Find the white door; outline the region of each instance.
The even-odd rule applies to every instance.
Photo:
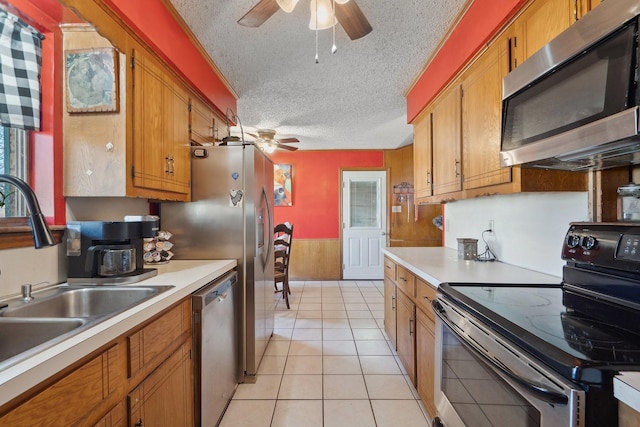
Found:
[[[342,233],[343,279],[369,279],[382,280],[384,273],[382,249],[386,244],[386,171],[342,171],[342,210],[343,228]]]

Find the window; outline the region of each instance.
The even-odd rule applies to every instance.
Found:
[[[0,174],[6,174],[18,177],[28,182],[28,132],[20,129],[8,128],[0,126]],[[23,198],[19,196],[14,187],[8,184],[2,184],[0,187],[0,218],[19,217],[23,217],[27,215],[27,211],[25,202]]]

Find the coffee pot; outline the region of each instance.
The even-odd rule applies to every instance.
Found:
[[[115,222],[93,221],[86,221],[68,222],[67,230],[68,282],[73,283],[87,282],[92,283],[130,283],[139,281],[157,274],[157,269],[144,268],[143,255],[143,239],[156,236],[158,229],[158,219],[153,220]]]

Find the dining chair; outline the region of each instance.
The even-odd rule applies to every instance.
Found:
[[[293,233],[293,225],[288,223],[279,224],[274,227],[274,282],[275,292],[282,292],[287,308],[290,308],[289,297],[291,293],[289,285],[289,273],[291,248]],[[282,285],[282,289],[277,288],[280,282]]]

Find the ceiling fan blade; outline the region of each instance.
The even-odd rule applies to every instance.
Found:
[[[340,4],[336,2],[336,7],[335,14],[337,19],[340,23],[351,40],[356,40],[366,35],[372,31],[372,27],[355,1],[356,0],[351,0],[344,4]]]
[[[254,7],[238,20],[238,24],[247,27],[258,27],[261,25],[280,9],[280,8],[276,0],[260,0]]]
[[[298,147],[294,147],[282,144],[276,144],[276,147],[279,148],[284,149],[290,151],[294,151],[298,150]]]
[[[299,143],[300,141],[296,138],[278,138],[277,141],[279,143]]]

